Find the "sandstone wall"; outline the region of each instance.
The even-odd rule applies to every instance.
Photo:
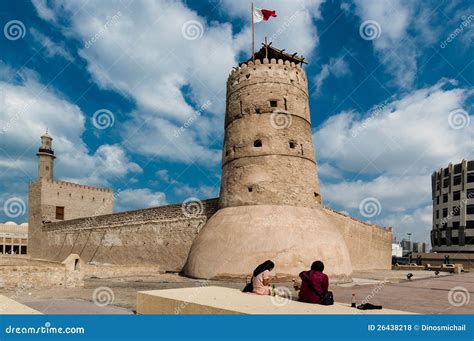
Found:
[[[107,189],[81,185],[68,182],[48,179],[40,179],[29,184],[29,223],[28,236],[29,234],[28,253],[34,258],[41,258],[43,250],[48,245],[42,245],[41,224],[46,221],[52,222],[63,221],[56,219],[56,207],[64,207],[64,220],[108,214],[112,213],[113,201],[113,193],[111,189]]]
[[[335,227],[339,229],[346,243],[351,259],[353,271],[359,271],[381,269],[391,269],[391,253],[392,233],[391,229],[385,229],[376,225],[365,223],[327,208],[325,208],[325,212],[331,219]]]
[[[85,263],[121,265],[148,265],[159,266],[162,271],[180,271],[185,263],[192,242],[206,221],[217,209],[218,199],[211,199],[202,202],[196,211],[187,211],[185,206],[179,204],[79,219],[43,224],[41,236],[42,249],[38,258],[53,260],[60,260],[72,253],[78,254]]]

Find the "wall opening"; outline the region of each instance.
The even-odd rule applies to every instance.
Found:
[[[64,220],[64,207],[58,206],[56,206],[56,210],[55,219],[60,220]]]
[[[258,139],[254,141],[254,147],[258,147],[258,148],[262,147],[262,141],[259,139]]]
[[[289,146],[291,149],[295,149],[297,144],[295,141],[289,141]]]
[[[74,266],[74,271],[79,271],[80,269],[80,263],[79,259],[75,259]]]
[[[252,187],[248,187],[248,192],[252,192],[253,190],[253,188]]]
[[[287,100],[288,99],[284,98],[284,109],[287,110],[288,110],[287,105]]]
[[[278,102],[275,100],[270,100],[270,107],[277,107]]]

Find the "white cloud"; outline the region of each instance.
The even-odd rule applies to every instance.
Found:
[[[114,204],[114,211],[118,211],[116,212],[153,207],[161,206],[167,204],[165,194],[161,192],[154,192],[149,189],[126,189],[118,192],[117,198]]]
[[[43,19],[49,21],[56,21],[56,16],[53,10],[50,9],[47,3],[47,0],[32,0],[32,2],[39,16]]]
[[[394,0],[355,0],[356,12],[363,21],[370,20],[376,21],[380,25],[381,31],[380,37],[372,41],[375,49],[378,54],[381,61],[387,68],[394,77],[394,82],[399,86],[403,88],[411,88],[416,77],[417,67],[417,58],[421,52],[421,47],[427,42],[422,40],[416,42],[414,37],[410,37],[409,32],[417,27],[415,22],[419,19],[416,1]]]
[[[77,105],[70,103],[60,94],[45,86],[39,82],[32,71],[28,70],[19,75],[24,79],[17,85],[4,80],[0,80],[0,134],[1,138],[0,157],[0,171],[4,177],[22,175],[35,180],[37,163],[36,151],[40,144],[40,137],[48,128],[50,135],[54,138],[53,145],[57,158],[55,162],[55,174],[57,178],[73,179],[79,182],[98,185],[109,185],[111,179],[123,177],[130,172],[141,172],[140,168],[136,163],[130,162],[124,150],[119,145],[101,145],[92,156],[81,137],[85,130],[85,116]]]
[[[425,203],[431,201],[431,181],[430,174],[413,176],[404,176],[400,177],[383,175],[371,180],[344,181],[333,184],[322,184],[322,195],[325,203],[333,204],[335,203],[347,209],[354,209],[358,210],[359,206],[363,199],[370,198],[375,198],[381,203],[382,211],[385,213],[402,212],[407,209],[419,207],[421,203]]]
[[[321,89],[324,82],[330,75],[332,75],[337,78],[341,78],[350,74],[351,74],[350,68],[348,63],[342,56],[338,58],[331,58],[328,64],[323,65],[320,72],[315,76],[316,92],[318,95],[321,91]]]
[[[464,107],[466,99],[471,93],[464,89],[454,88],[446,81],[442,81],[433,86],[417,90],[398,100],[383,104],[379,107],[363,115],[353,112],[344,112],[329,118],[313,136],[321,159],[330,161],[333,166],[345,171],[373,174],[387,173],[399,175],[408,174],[426,174],[450,162],[454,162],[473,156],[474,148],[472,138],[474,131],[473,118],[471,114],[471,124],[463,129],[453,129],[449,124],[449,115],[451,111]]]
[[[46,55],[49,57],[59,56],[63,58],[68,61],[72,62],[74,59],[73,57],[65,47],[64,43],[59,43],[53,42],[50,38],[46,36],[35,28],[31,28],[30,31],[34,39],[42,46],[41,50],[45,49]]]

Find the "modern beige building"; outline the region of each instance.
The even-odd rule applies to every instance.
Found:
[[[28,251],[28,224],[24,223],[18,226],[15,222],[10,221],[0,225],[0,255],[26,255]]]
[[[464,160],[457,164],[450,164],[445,168],[439,169],[432,174],[433,225],[431,235],[432,251],[437,252],[474,252],[474,161],[468,161]]]

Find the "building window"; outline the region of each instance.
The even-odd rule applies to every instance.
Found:
[[[454,173],[456,174],[461,173],[462,167],[462,165],[460,164],[456,164],[454,167]]]
[[[262,147],[262,141],[259,139],[258,139],[254,141],[254,147]]]
[[[457,191],[453,192],[453,201],[461,200],[460,199],[460,191]]]
[[[474,205],[467,205],[466,210],[466,214],[474,214]]]
[[[443,181],[443,188],[445,188],[449,187],[450,179],[451,178],[445,178]]]
[[[289,147],[292,149],[296,148],[297,143],[294,141],[290,141],[289,143]]]
[[[462,176],[461,175],[457,175],[453,177],[453,185],[457,185],[461,184],[462,178]]]
[[[452,225],[452,229],[459,229],[460,223],[461,222],[453,222]]]
[[[275,100],[270,100],[270,107],[275,108],[273,107],[277,107],[277,101]]]
[[[453,209],[452,214],[453,212],[453,216],[458,216],[460,215],[461,207],[459,206],[454,206]]]
[[[444,177],[450,176],[449,175],[449,168],[445,168],[444,171]]]
[[[448,202],[448,194],[443,194],[443,203],[444,203]]]
[[[439,205],[439,200],[440,202],[439,198],[440,199],[438,195],[436,198],[436,204]]]
[[[472,173],[468,173],[467,176],[467,183],[474,183],[474,172],[470,172]]]
[[[469,220],[471,221],[466,221],[466,228],[474,228],[474,220]]]
[[[448,213],[448,209],[447,208],[443,208],[442,217],[444,217],[442,218],[447,217]]]
[[[474,189],[467,189],[466,194],[467,199],[474,199]]]
[[[439,219],[439,210],[436,210],[436,219]]]
[[[59,220],[64,220],[64,207],[57,206],[56,209],[56,219]]]
[[[474,171],[474,161],[469,161],[467,164],[467,170],[470,171]]]
[[[285,97],[284,102],[284,109],[287,110],[288,110],[287,105],[287,100]]]

